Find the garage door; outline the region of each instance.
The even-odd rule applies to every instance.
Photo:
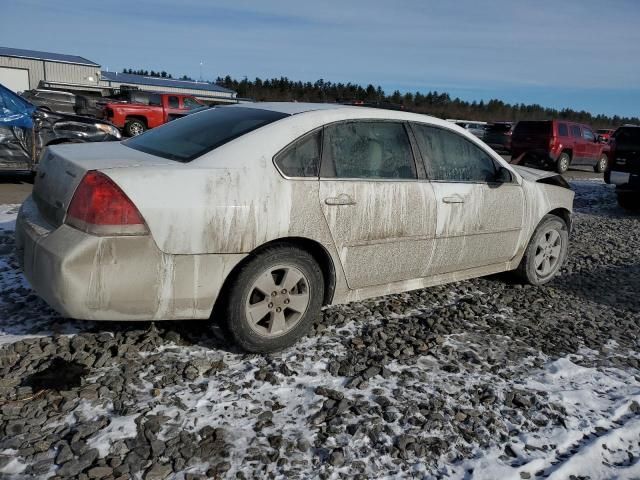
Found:
[[[15,92],[21,92],[29,89],[29,79],[28,70],[4,67],[0,67],[0,84]]]

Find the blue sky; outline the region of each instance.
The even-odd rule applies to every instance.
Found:
[[[199,76],[199,63],[203,61],[203,77],[210,79],[227,74],[240,78],[286,76],[298,80],[327,80],[380,85],[387,91],[444,91],[468,100],[497,98],[514,103],[537,103],[558,108],[567,107],[605,114],[640,115],[640,0],[385,0],[369,0],[309,2],[301,0],[248,1],[242,0],[142,0],[136,1],[4,0],[0,45],[81,55],[114,70],[130,67],[168,71],[175,75]]]

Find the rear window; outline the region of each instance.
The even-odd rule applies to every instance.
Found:
[[[514,130],[514,135],[551,135],[551,122],[547,121],[520,121],[516,126]]]
[[[640,145],[640,127],[621,127],[616,130],[613,135],[613,138],[615,138],[617,144],[626,143],[631,144]]]
[[[288,114],[261,109],[240,107],[220,107],[189,115],[181,119],[170,122],[158,128],[150,130],[141,135],[132,138],[124,142],[125,146],[147,153],[161,157],[186,163],[240,136],[288,116]]]
[[[506,124],[499,123],[495,124],[492,124],[487,127],[487,131],[490,133],[505,133],[511,130],[512,126],[511,124]]]

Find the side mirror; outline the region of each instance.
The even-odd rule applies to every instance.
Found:
[[[494,182],[499,183],[510,183],[513,179],[511,172],[506,168],[502,166],[500,166],[497,171],[495,177]]]

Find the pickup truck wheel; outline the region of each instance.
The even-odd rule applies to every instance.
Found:
[[[125,134],[130,137],[136,136],[141,134],[146,130],[146,126],[143,121],[136,119],[131,119],[126,122],[124,129]]]
[[[226,329],[236,343],[243,349],[250,352],[261,353],[276,351],[290,346],[306,333],[320,313],[324,291],[324,284],[322,271],[312,256],[303,250],[292,246],[279,246],[266,249],[252,256],[249,261],[242,266],[233,279],[225,299],[226,306],[223,311],[226,323]]]
[[[554,215],[546,215],[540,222],[531,238],[520,264],[516,272],[525,281],[533,285],[542,285],[552,280],[559,270],[567,257],[568,247],[568,229],[566,223],[560,218]]]
[[[561,174],[565,173],[568,169],[571,161],[570,155],[565,152],[563,152],[558,158],[556,164],[556,171]]]
[[[597,173],[603,173],[606,169],[608,165],[608,159],[607,155],[603,154],[602,154],[599,159],[597,163],[594,167],[594,171]]]

